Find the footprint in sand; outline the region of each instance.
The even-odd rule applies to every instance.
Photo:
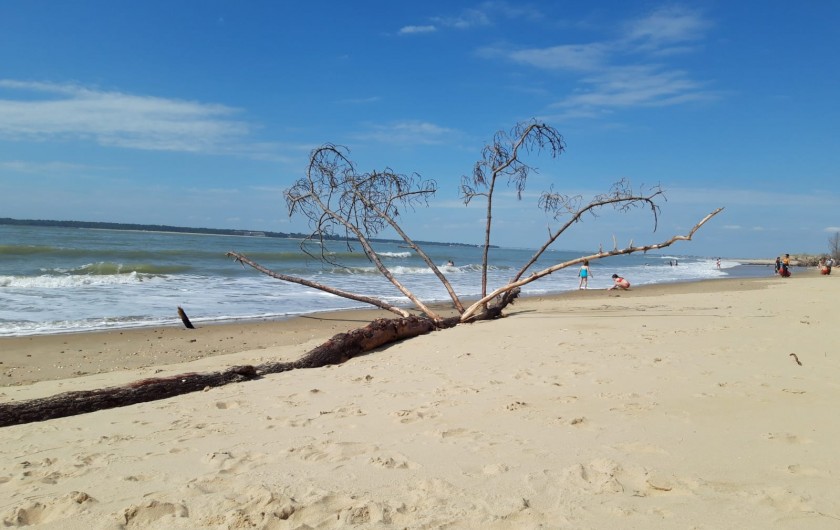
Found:
[[[226,402],[220,401],[215,403],[216,408],[221,410],[234,409],[240,408],[242,406],[242,402],[238,401],[234,401]]]
[[[13,526],[19,527],[44,524],[59,520],[72,520],[74,514],[80,514],[86,512],[89,506],[97,501],[86,493],[74,491],[59,497],[26,503],[11,509],[2,515],[2,525],[6,527]]]
[[[394,412],[390,414],[400,423],[406,424],[432,418],[439,416],[437,409],[441,402],[434,402],[415,409],[405,409]]]
[[[312,443],[301,446],[288,449],[288,454],[296,456],[306,461],[317,461],[340,462],[352,459],[358,456],[372,453],[378,450],[377,446],[370,444],[354,442],[335,442],[327,441],[325,442]]]
[[[791,433],[768,433],[765,437],[769,440],[779,441],[794,445],[801,444],[806,444],[811,442],[811,440]]]
[[[482,471],[484,475],[492,476],[499,475],[506,472],[510,469],[507,465],[500,463],[490,464],[483,467]]]
[[[46,458],[42,460],[32,462],[24,460],[18,463],[15,467],[21,470],[18,479],[26,483],[39,482],[49,484],[56,484],[59,480],[67,475],[57,470],[55,466],[59,460],[52,458]],[[8,482],[11,478],[2,482]]]
[[[320,411],[320,415],[325,415],[330,414],[337,418],[345,418],[355,416],[364,416],[367,414],[363,410],[358,407],[354,406],[343,406],[330,410]]]
[[[794,464],[795,465],[790,465],[786,468],[789,473],[796,475],[816,477],[826,477],[830,475],[826,471],[811,467]]]
[[[368,462],[372,465],[388,469],[416,469],[420,467],[420,465],[410,461],[403,455],[398,454],[393,456],[379,456],[371,458]]]
[[[206,454],[201,460],[210,467],[216,470],[219,474],[238,473],[244,470],[250,469],[259,465],[262,455],[258,454],[245,453],[244,455],[236,454],[226,451],[219,451]]]
[[[155,521],[163,517],[188,517],[188,509],[182,504],[178,503],[162,502],[155,500],[150,500],[139,506],[131,505],[123,511],[122,516],[124,528],[131,529],[136,529],[147,528]]]
[[[303,416],[299,416],[294,418],[290,418],[283,421],[282,424],[287,427],[305,427],[312,423],[312,419],[308,417]]]

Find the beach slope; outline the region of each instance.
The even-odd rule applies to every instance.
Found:
[[[840,431],[836,408],[840,400],[840,361],[836,349],[838,278],[804,274],[787,279],[722,280],[636,289],[626,292],[590,291],[518,302],[502,320],[461,326],[409,340],[332,367],[285,373],[168,399],[78,416],[0,429],[0,518],[5,526],[74,529],[157,528],[161,529],[230,528],[585,528],[832,529],[840,527],[840,474],[836,449]],[[97,372],[73,378],[32,377],[0,388],[0,401],[28,399],[71,390],[115,385],[143,378],[300,356],[339,328],[365,325],[323,315],[323,325],[294,333],[271,323],[214,328],[220,337],[249,337],[229,350],[177,360],[178,345],[202,336],[172,329],[165,340],[159,329],[97,335],[86,354],[100,360]],[[128,367],[116,352],[129,352],[127,336],[149,354],[148,362]],[[31,358],[26,368],[34,374],[43,355]],[[38,342],[57,339],[34,337],[29,351],[38,351]]]

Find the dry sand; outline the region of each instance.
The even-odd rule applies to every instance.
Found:
[[[0,429],[0,520],[6,526],[72,529],[319,528],[819,529],[840,528],[840,439],[837,277],[797,273],[791,279],[725,280],[637,289],[627,292],[588,291],[560,297],[521,300],[501,320],[462,326],[416,338],[333,367],[285,373],[165,400],[67,418]],[[210,326],[191,331],[173,328],[2,340],[0,401],[27,399],[70,390],[111,386],[147,377],[297,357],[334,333],[365,325],[377,312],[348,312],[291,321]]]

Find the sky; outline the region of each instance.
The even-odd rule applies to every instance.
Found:
[[[550,125],[562,134],[567,148],[558,158],[532,152],[523,160],[534,168],[521,199],[504,183],[494,205],[492,244],[536,249],[559,222],[537,208],[539,193],[550,189],[588,200],[625,178],[637,190],[659,185],[666,193],[657,220],[645,209],[622,214],[605,209],[573,226],[552,248],[586,251],[661,242],[683,233],[716,208],[725,208],[688,241],[670,247],[673,254],[749,258],[828,251],[830,237],[840,230],[840,31],[840,3],[827,1],[713,0],[699,2],[613,1],[591,2],[338,1],[112,0],[3,0],[0,4],[0,217],[117,222],[307,233],[306,220],[288,215],[283,192],[305,174],[311,150],[328,142],[346,147],[359,173],[386,169],[434,180],[439,190],[428,206],[403,212],[400,223],[413,239],[480,244],[484,238],[485,204],[464,205],[459,187],[496,133],[532,119]]]

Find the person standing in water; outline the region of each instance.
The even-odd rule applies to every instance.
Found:
[[[588,289],[588,280],[592,275],[589,266],[589,260],[584,260],[583,264],[580,269],[579,274],[580,278],[579,289]]]

